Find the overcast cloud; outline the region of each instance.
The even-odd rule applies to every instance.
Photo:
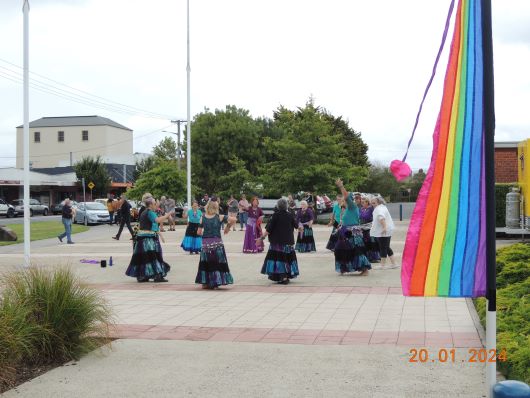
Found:
[[[442,34],[449,0],[420,1],[274,0],[259,1],[237,0],[191,0],[192,114],[233,104],[248,109],[255,116],[272,116],[272,111],[280,105],[291,107],[304,105],[311,94],[319,104],[336,115],[343,115],[368,143],[370,159],[386,163],[403,155]],[[30,16],[30,70],[68,85],[120,103],[170,117],[186,118],[186,1],[162,0],[143,1],[135,0],[32,0]],[[493,0],[496,97],[497,141],[516,141],[530,137],[530,2],[522,0]],[[6,68],[17,69],[3,61],[22,66],[22,0],[0,0],[0,35],[3,39],[0,51],[0,166],[12,166],[15,162],[15,126],[22,124],[22,85],[5,78]],[[45,116],[84,115],[96,114],[110,118],[134,130],[136,151],[146,152],[166,134],[154,131],[169,125],[169,121],[99,109],[31,89],[30,121]],[[447,55],[446,51],[426,105],[408,160],[415,169],[428,166],[432,146],[431,137],[441,97],[441,89]]]

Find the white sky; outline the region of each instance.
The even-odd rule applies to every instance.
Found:
[[[319,104],[336,115],[343,115],[368,143],[370,160],[386,163],[403,155],[440,41],[450,0],[326,0],[191,0],[191,102],[193,115],[207,107],[213,110],[231,104],[250,110],[253,116],[270,116],[280,104],[291,108],[304,105],[311,94]],[[79,89],[133,107],[182,119],[186,119],[186,1],[179,0],[30,0],[30,71]],[[517,141],[530,137],[530,0],[493,0],[496,95],[497,141]],[[3,61],[22,66],[22,0],[0,0],[0,166],[15,166],[15,127],[23,122],[21,84],[5,79],[6,68],[17,69]],[[30,94],[30,121],[44,116],[97,115],[108,117],[134,130],[134,151],[146,152],[168,134],[153,130],[168,129],[169,121],[95,108],[31,89]],[[446,65],[446,56],[440,61],[437,77],[429,95],[409,157],[413,169],[429,166],[431,138],[441,97],[441,88]]]

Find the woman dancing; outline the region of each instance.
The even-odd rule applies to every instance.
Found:
[[[332,214],[329,222],[327,226],[332,226],[333,228],[330,237],[326,246],[326,249],[334,251],[338,238],[337,232],[341,223],[342,214],[344,210],[344,205],[342,195],[337,195],[336,199],[336,203],[334,205],[332,210]]]
[[[243,250],[244,253],[256,253],[264,251],[263,245],[257,245],[255,240],[262,236],[261,224],[263,219],[263,212],[259,205],[259,201],[257,197],[253,197],[251,201],[251,206],[248,210],[248,217],[246,226],[244,243]]]
[[[142,212],[139,221],[139,230],[136,236],[132,257],[129,265],[126,271],[126,275],[132,277],[136,277],[138,282],[148,282],[150,278],[157,282],[167,282],[168,280],[164,278],[170,270],[170,266],[163,260],[162,249],[159,240],[159,224],[168,219],[169,215],[159,216],[156,215],[156,202],[151,196],[145,199],[146,210]]]
[[[233,284],[233,279],[229,269],[225,250],[220,231],[223,221],[227,224],[224,230],[224,234],[228,234],[231,227],[237,222],[236,218],[219,214],[219,202],[210,200],[205,207],[205,214],[203,214],[200,235],[202,231],[202,248],[200,254],[200,260],[196,277],[195,283],[202,285],[203,289],[215,289],[222,285]]]
[[[364,247],[362,231],[359,226],[359,210],[355,202],[353,193],[347,191],[344,187],[342,180],[338,179],[336,183],[342,194],[345,199],[346,206],[342,218],[342,225],[340,229],[337,243],[334,251],[335,257],[335,269],[342,275],[347,272],[360,271],[362,276],[368,275],[371,265],[364,253]]]
[[[196,200],[193,200],[192,205],[192,209],[187,213],[188,218],[188,222],[184,238],[181,244],[183,250],[187,251],[191,254],[196,254],[200,253],[202,245],[202,237],[198,234],[198,230],[202,219],[202,213],[200,209]]]
[[[265,234],[257,241],[263,241],[268,235],[270,245],[260,273],[268,275],[268,279],[283,284],[288,284],[291,279],[296,278],[299,274],[298,266],[294,244],[293,230],[297,229],[297,224],[295,219],[288,211],[288,204],[287,200],[282,198],[277,201],[277,210],[272,216],[267,224]]]
[[[316,247],[313,235],[312,225],[315,218],[312,210],[308,206],[308,204],[304,199],[301,203],[301,207],[298,211],[297,216],[297,221],[299,232],[296,244],[296,250],[301,253],[305,252],[309,252],[316,251]]]
[[[376,263],[380,262],[381,256],[380,258],[379,247],[375,237],[371,236],[370,230],[372,226],[373,214],[374,207],[371,206],[369,198],[365,196],[361,198],[360,222],[363,235],[363,239],[365,247],[365,253],[368,259],[372,263]]]

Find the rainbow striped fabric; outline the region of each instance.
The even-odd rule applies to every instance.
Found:
[[[433,136],[433,151],[429,170],[418,197],[409,228],[403,254],[401,275],[403,294],[407,296],[434,296],[473,297],[484,296],[486,292],[485,214],[485,184],[483,94],[482,16],[480,0],[460,0],[457,6],[449,58],[445,79],[442,103]]]

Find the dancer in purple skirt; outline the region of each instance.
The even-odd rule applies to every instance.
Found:
[[[202,217],[202,225],[199,232],[199,236],[202,232],[202,246],[200,254],[200,260],[196,277],[195,283],[202,285],[203,289],[215,289],[222,285],[233,284],[233,279],[229,269],[225,250],[221,235],[221,228],[223,221],[227,224],[224,230],[224,234],[228,234],[232,226],[236,223],[237,219],[226,215],[219,214],[219,202],[210,200],[205,207],[205,212]]]
[[[261,224],[263,219],[263,212],[259,205],[259,201],[257,197],[253,197],[251,201],[251,206],[248,211],[248,218],[245,232],[245,236],[243,250],[244,253],[256,253],[264,251],[263,245],[256,244],[256,240],[262,236]]]

